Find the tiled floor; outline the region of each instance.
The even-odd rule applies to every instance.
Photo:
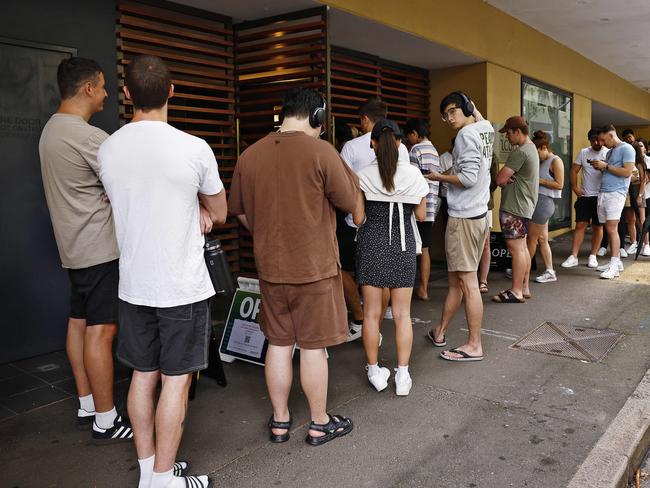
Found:
[[[60,351],[7,364],[0,365],[0,421],[4,420],[18,414],[60,401],[76,395],[75,386],[71,369],[64,351]],[[119,383],[128,380],[130,371],[115,362],[115,382]]]

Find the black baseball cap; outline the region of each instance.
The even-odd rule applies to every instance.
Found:
[[[397,123],[391,120],[385,119],[381,119],[377,121],[373,127],[371,134],[371,139],[378,140],[383,132],[387,130],[393,132],[394,136],[401,139],[403,136],[402,132]]]

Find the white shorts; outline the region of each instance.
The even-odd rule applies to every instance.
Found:
[[[601,192],[598,196],[597,201],[597,208],[598,218],[600,222],[604,223],[607,221],[619,221],[625,205],[626,195],[616,192],[609,192],[605,193]]]

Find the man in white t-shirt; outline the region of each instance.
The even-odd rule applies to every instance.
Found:
[[[370,98],[359,109],[360,124],[363,135],[347,142],[343,147],[340,154],[341,157],[356,174],[371,164],[376,159],[376,155],[371,145],[371,132],[376,122],[387,117],[387,105],[378,98]],[[337,238],[339,242],[339,250],[346,303],[356,316],[362,309],[359,296],[358,286],[354,278],[356,270],[356,227],[353,222],[352,215],[348,215],[345,220],[350,228],[337,230]],[[361,337],[362,323],[362,317],[354,317],[354,321],[350,323],[350,333],[348,341],[352,341]],[[409,154],[403,143],[399,145],[399,160],[409,160]],[[388,305],[388,293],[386,289],[385,304]]]
[[[599,222],[597,211],[597,202],[602,180],[602,172],[596,169],[591,165],[590,160],[605,160],[608,149],[602,146],[599,140],[597,129],[591,129],[588,133],[588,139],[591,147],[584,148],[580,151],[572,167],[570,175],[571,188],[578,198],[575,203],[576,225],[573,237],[571,255],[562,263],[562,267],[567,268],[575,267],[579,264],[578,259],[579,250],[583,242],[586,227],[591,223],[592,227],[591,251],[588,260],[588,268],[598,268],[597,253],[603,237],[603,223]],[[578,187],[578,174],[582,169],[582,186]]]
[[[112,204],[117,238],[120,254],[118,359],[134,370],[129,392],[128,405],[140,467],[140,488],[208,487],[211,483],[207,476],[184,476],[175,458],[182,435],[192,372],[207,368],[211,324],[208,299],[215,294],[204,259],[202,233],[209,232],[213,223],[224,223],[227,213],[226,196],[213,152],[205,141],[167,125],[167,103],[173,92],[170,73],[162,60],[152,56],[140,56],[130,61],[126,69],[125,97],[133,102],[134,110],[133,120],[104,141],[99,151],[100,176]],[[163,381],[157,406],[154,399],[158,383]]]

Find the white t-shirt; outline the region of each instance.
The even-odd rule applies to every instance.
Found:
[[[594,168],[587,160],[598,160],[605,161],[608,149],[603,146],[600,151],[595,151],[591,146],[580,150],[574,164],[582,166],[582,189],[585,196],[598,196],[601,186],[602,176],[602,172]]]
[[[204,239],[200,231],[198,192],[213,196],[224,189],[218,173],[218,166],[212,150],[204,140],[183,132],[163,122],[151,121],[140,121],[127,124],[108,138],[101,146],[98,155],[101,179],[111,202],[120,254],[119,298],[131,304],[155,307],[170,307],[194,303],[210,297],[215,293],[205,264],[203,251]]]
[[[341,157],[356,174],[376,160],[376,155],[371,146],[371,132],[368,132],[363,135],[355,138],[347,142],[343,147],[340,154]],[[398,160],[409,160],[409,155],[408,150],[404,144],[400,144],[399,149],[399,155]],[[346,222],[351,227],[356,227],[353,222],[352,216],[350,213],[346,218]]]

